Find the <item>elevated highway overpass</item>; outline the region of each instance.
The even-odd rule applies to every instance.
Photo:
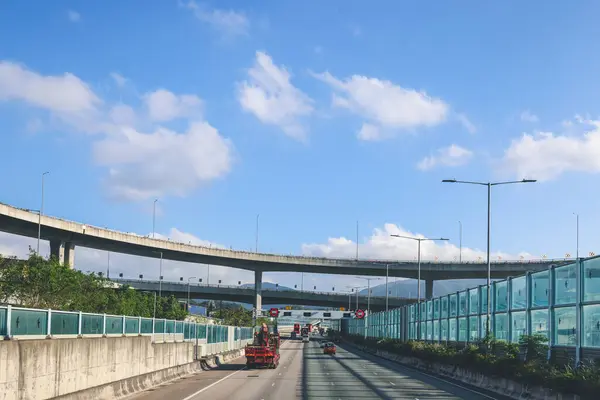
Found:
[[[75,267],[75,247],[79,246],[101,250],[146,257],[194,263],[217,265],[254,271],[255,275],[255,306],[261,309],[262,273],[271,271],[373,276],[385,276],[387,266],[391,277],[417,278],[417,261],[346,259],[269,254],[194,245],[121,232],[49,216],[38,217],[38,213],[4,204],[0,204],[0,230],[9,233],[36,238],[40,228],[40,237],[50,242],[51,254],[63,262]],[[421,277],[426,283],[426,296],[431,298],[434,280],[487,278],[487,270],[485,264],[480,262],[421,261]],[[552,260],[494,261],[492,265],[492,278],[499,279],[545,269],[550,265],[562,264],[570,261],[566,259]]]
[[[348,307],[349,295],[340,293],[320,292],[289,290],[272,290],[262,289],[263,303],[271,304],[308,305],[339,308]],[[205,285],[191,284],[189,287],[190,299],[220,300],[253,304],[255,297],[255,289],[236,286],[220,285]],[[163,280],[161,289],[163,294],[172,295],[181,299],[186,299],[188,294],[188,283],[168,282]],[[110,279],[115,282],[126,285],[138,290],[159,292],[159,281],[118,279]],[[379,296],[370,296],[371,311],[385,310],[385,297]],[[413,303],[415,299],[398,298],[389,296],[389,308],[394,308]],[[367,304],[367,296],[359,294],[359,307],[366,308]],[[351,298],[352,307],[356,306],[356,296],[352,293]],[[294,310],[290,316],[303,312]]]

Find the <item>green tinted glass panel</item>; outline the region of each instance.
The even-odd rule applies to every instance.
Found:
[[[52,311],[51,320],[51,335],[77,335],[79,326],[79,315],[71,313],[64,313],[56,311]]]
[[[199,339],[206,339],[207,331],[207,327],[206,325],[198,324],[197,327],[197,332],[196,332],[198,340]]]
[[[441,317],[443,318],[447,318],[448,316],[448,298],[449,297],[445,296],[441,298]]]
[[[153,332],[152,325],[153,324],[152,319],[142,319],[141,326],[141,333],[144,334],[150,334]]]
[[[449,341],[456,341],[457,339],[457,322],[455,318],[453,318],[449,320]]]
[[[167,321],[166,324],[166,332],[167,334],[171,334],[175,333],[175,321]]]
[[[548,321],[549,317],[547,309],[542,309],[540,310],[532,310],[530,316],[531,314],[531,323],[532,335],[535,334],[543,335],[549,338],[548,331]]]
[[[600,305],[588,305],[583,307],[583,343],[584,347],[591,347],[600,348]]]
[[[600,258],[594,258],[583,262],[583,301],[600,301]]]
[[[1,308],[0,309],[0,335],[2,335],[2,336],[7,334],[7,316],[8,314],[7,309]]]
[[[523,275],[523,277],[514,278],[511,282],[511,305],[512,309],[525,309],[527,304],[527,293],[526,289],[527,277]]]
[[[515,343],[518,343],[521,337],[527,334],[527,324],[526,311],[520,312],[513,312],[511,315],[512,320],[512,324],[511,341]]]
[[[47,311],[17,310],[13,309],[11,313],[11,335],[47,335]]]
[[[128,334],[138,334],[139,330],[139,318],[131,317],[126,317],[125,322],[126,324],[125,329],[125,333]]]
[[[433,323],[433,340],[435,341],[439,341],[439,331],[440,329],[438,320],[434,320]]]
[[[555,288],[554,296],[556,305],[569,304],[575,303],[576,299],[576,264],[573,264],[555,269],[555,281],[554,290]]]
[[[82,314],[82,326],[81,331],[82,335],[91,334],[103,334],[103,315],[87,314]]]
[[[454,317],[457,316],[457,307],[458,309],[457,295],[455,294],[453,294],[449,296],[449,313],[450,317]]]
[[[531,281],[530,286],[531,290],[531,307],[548,307],[549,303],[549,290],[550,286],[549,281],[549,275],[548,271],[542,271],[531,275]]]
[[[448,340],[448,320],[446,319],[442,319],[440,323],[441,328],[440,329],[440,339],[441,341],[445,341]]]
[[[474,288],[469,290],[469,313],[470,315],[474,315],[479,314],[479,288]]]
[[[467,293],[468,292],[464,291],[459,293],[459,301],[458,305],[459,309],[459,315],[462,316],[467,315]]]
[[[467,330],[467,319],[464,317],[462,317],[458,319],[459,328],[458,333],[458,341],[462,342],[466,342],[468,333]]]
[[[478,330],[479,326],[478,320],[479,316],[473,316],[469,317],[469,342],[476,342],[479,338],[479,334]]]
[[[184,322],[179,321],[175,323],[175,333],[180,333],[178,334],[184,333]]]
[[[439,319],[440,317],[440,300],[441,299],[437,298],[433,300],[434,302],[434,317],[435,319]]]
[[[496,314],[494,317],[495,321],[494,328],[494,335],[497,340],[508,340],[508,331],[509,327],[507,314],[503,313],[501,314]]]
[[[555,321],[554,332],[555,344],[561,346],[575,346],[576,342],[576,307],[567,307],[565,308],[557,308],[554,312],[554,323]]]
[[[508,284],[507,281],[495,282],[495,306],[494,310],[497,312],[502,312],[507,311],[508,307],[508,292],[507,288]]]
[[[165,331],[165,321],[163,320],[155,320],[154,332],[157,334],[163,334]]]
[[[106,334],[122,334],[123,330],[123,318],[121,317],[111,316],[107,316],[106,319]]]

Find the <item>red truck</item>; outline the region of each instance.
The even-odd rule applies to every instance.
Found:
[[[262,367],[275,368],[279,365],[280,355],[279,351],[280,345],[280,334],[271,333],[269,336],[268,344],[250,344],[246,345],[245,350],[246,364],[248,369]]]

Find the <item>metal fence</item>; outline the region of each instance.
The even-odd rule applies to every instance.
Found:
[[[493,282],[490,289],[491,293],[490,333],[498,340],[518,342],[521,336],[535,334],[545,335],[552,350],[561,348],[577,362],[582,358],[582,353],[600,355],[600,257],[592,257],[561,266],[550,266],[548,270]],[[389,337],[404,340],[422,340],[434,342],[452,342],[463,343],[476,342],[485,336],[487,328],[487,284],[474,288],[421,302],[420,306],[415,304],[384,312],[375,313],[362,320],[355,319],[348,321],[348,333],[377,338]]]
[[[202,324],[191,322],[149,318],[51,310],[45,310],[6,306],[0,306],[0,335],[9,338],[67,337],[71,336],[84,337],[137,335],[149,336],[160,335],[183,335],[183,340],[206,340],[206,344],[228,342],[229,326]],[[242,327],[233,327],[235,331],[235,340],[244,340],[252,338],[252,328]]]

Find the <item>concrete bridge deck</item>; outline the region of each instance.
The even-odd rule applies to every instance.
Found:
[[[262,302],[268,304],[310,305],[328,307],[348,307],[349,299],[349,294],[326,292],[320,292],[289,290],[275,290],[262,288]],[[253,304],[255,300],[255,287],[245,287],[222,285],[203,285],[193,284],[189,286],[190,299],[220,300]],[[187,299],[188,291],[188,283],[183,283],[162,281],[162,295],[173,295],[181,299]],[[129,286],[138,290],[159,292],[159,281],[116,279],[111,279],[112,281]],[[389,296],[388,303],[390,308],[395,308],[405,305],[415,303],[417,299],[400,298]],[[385,310],[385,296],[370,296],[371,311]],[[359,293],[359,308],[367,308],[367,296]],[[352,308],[356,306],[356,295],[351,293],[350,297]]]
[[[164,259],[194,263],[218,265],[255,271],[279,271],[355,275],[368,275],[381,276],[385,275],[386,265],[389,265],[389,276],[396,277],[416,278],[416,261],[380,260],[363,260],[294,256],[260,253],[201,246],[151,238],[133,233],[126,233],[43,215],[41,221],[41,238],[50,241],[52,253],[74,266],[74,250],[76,246],[153,258],[159,258],[161,252]],[[422,279],[427,280],[482,278],[487,277],[485,263],[475,262],[423,261],[421,271]],[[0,203],[0,231],[35,238],[38,234],[38,213]],[[566,259],[552,260],[545,259],[528,261],[493,261],[492,278],[502,278],[547,268],[551,264],[560,264],[571,261]]]

